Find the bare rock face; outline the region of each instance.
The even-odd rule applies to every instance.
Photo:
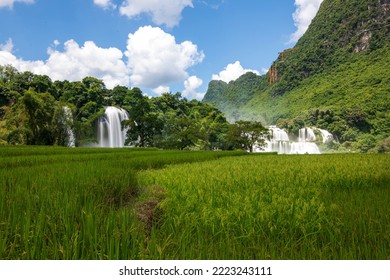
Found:
[[[378,0],[376,4],[373,5],[371,4],[368,5],[368,11],[372,13],[373,15],[369,21],[363,21],[360,25],[361,27],[370,26],[366,29],[362,29],[360,34],[359,39],[353,50],[355,53],[359,53],[367,51],[370,47],[370,43],[373,36],[373,31],[379,29],[386,29],[390,30],[390,24],[389,20],[390,14],[390,0]]]
[[[370,41],[372,37],[372,32],[369,30],[365,31],[364,31],[360,37],[360,39],[357,45],[355,46],[354,51],[356,53],[360,53],[368,50],[370,46]]]

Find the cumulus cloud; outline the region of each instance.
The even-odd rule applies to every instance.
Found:
[[[55,50],[49,48],[48,52],[50,56],[45,65],[52,71],[51,77],[56,80],[68,79],[69,80],[79,80],[87,76],[91,76],[99,78],[104,81],[107,87],[111,88],[119,84],[128,84],[128,73],[127,68],[122,59],[123,55],[122,51],[116,48],[101,48],[91,41],[86,41],[83,46],[80,47],[74,40],[70,40],[64,43],[64,51],[62,52]]]
[[[228,64],[227,67],[218,74],[213,74],[212,76],[212,80],[221,80],[227,83],[231,81],[233,81],[240,77],[242,75],[248,72],[252,72],[258,75],[260,73],[256,70],[248,69],[244,69],[239,61],[236,61],[236,62],[232,64]]]
[[[147,14],[151,16],[152,20],[155,24],[161,25],[165,25],[168,27],[172,27],[178,24],[181,18],[181,14],[184,8],[189,7],[193,7],[192,0],[163,0],[165,1],[157,0],[125,0],[120,8],[120,13],[130,18],[136,17],[142,14]]]
[[[54,80],[66,80],[73,81],[80,80],[87,76],[92,76],[103,80],[107,87],[111,88],[117,85],[126,85],[129,83],[128,70],[124,61],[122,60],[123,54],[119,49],[113,48],[104,49],[97,46],[94,42],[90,41],[85,42],[81,48],[78,43],[73,40],[70,40],[64,43],[64,51],[58,51],[51,48],[48,49],[49,58],[45,61],[40,60],[34,61],[24,60],[13,55],[11,51],[3,47],[0,52],[0,65],[10,64],[20,71],[30,71],[37,74],[50,76]],[[56,40],[55,45],[59,42]]]
[[[108,9],[112,8],[115,9],[116,7],[116,5],[111,1],[113,0],[93,0],[94,4],[104,9]]]
[[[296,9],[293,15],[294,24],[298,30],[291,35],[289,43],[296,43],[299,39],[307,30],[312,20],[316,15],[323,0],[295,0]]]
[[[159,86],[158,87],[153,89],[153,92],[159,95],[163,95],[161,94],[166,93],[170,92],[170,87],[168,86],[161,86],[163,85]]]
[[[22,3],[26,3],[30,4],[34,3],[34,0],[0,0],[0,8],[6,7],[11,8],[13,7],[14,3],[18,2]]]
[[[177,43],[175,37],[156,27],[147,26],[139,28],[134,34],[129,34],[127,45],[127,51],[123,52],[119,49],[113,47],[109,48],[101,48],[92,41],[86,41],[83,45],[79,45],[75,40],[68,40],[63,45],[55,39],[47,51],[48,59],[31,61],[16,57],[12,52],[13,48],[12,38],[0,46],[0,65],[10,64],[20,71],[30,71],[36,74],[47,75],[53,80],[64,80],[75,81],[80,80],[87,76],[92,76],[103,80],[108,88],[112,88],[117,85],[132,86],[151,89],[158,94],[170,91],[169,85],[173,83],[181,83],[189,77],[186,69],[203,61],[204,57],[203,52],[198,50],[196,45],[188,41]],[[193,88],[193,80],[188,86]]]
[[[190,76],[189,78],[184,81],[184,88],[185,88],[182,94],[185,97],[188,99],[196,99],[200,100],[204,98],[205,93],[200,93],[196,90],[201,86],[202,86],[203,82],[201,79],[195,76]]]
[[[132,84],[142,87],[155,88],[176,82],[182,81],[188,77],[186,70],[190,67],[203,61],[204,57],[203,52],[197,50],[197,46],[187,40],[181,43],[176,43],[175,37],[165,32],[157,27],[145,26],[140,28],[133,34],[129,34],[126,55],[128,59],[128,67],[131,73],[130,80]]]

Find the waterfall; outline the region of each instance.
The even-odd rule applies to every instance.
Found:
[[[316,143],[312,142],[293,142],[292,144],[291,142],[291,147],[290,154],[321,154],[321,153]]]
[[[269,128],[271,137],[265,141],[266,143],[265,152],[277,152],[281,154],[288,154],[290,149],[289,140],[290,142],[289,137],[286,131],[275,126],[270,126]],[[254,151],[259,152],[261,151],[258,148]]]
[[[269,126],[271,137],[265,141],[266,145],[262,150],[256,147],[255,152],[276,152],[279,154],[319,154],[321,153],[318,146],[317,147],[316,141],[320,141],[316,135],[316,131],[318,135],[321,134],[322,140],[321,138],[322,143],[326,143],[333,140],[333,135],[327,131],[323,129],[319,129],[314,127],[307,127],[299,129],[298,134],[298,142],[291,141],[286,131],[275,126]]]
[[[322,142],[325,143],[329,142],[333,140],[334,140],[334,138],[332,134],[326,130],[322,129],[318,129],[318,132],[319,130],[322,136]]]
[[[121,124],[123,120],[128,120],[129,116],[127,112],[123,109],[111,106],[105,107],[105,112],[104,116],[100,117],[98,121],[97,133],[98,147],[109,147],[113,148],[118,147],[124,147],[127,129],[122,129],[122,124]]]
[[[63,107],[64,113],[64,117],[67,135],[67,146],[70,147],[75,147],[75,136],[73,131],[71,127],[72,127],[73,123],[73,117],[71,109],[67,106],[65,106]]]
[[[299,129],[299,133],[298,142],[295,142],[291,143],[291,147],[290,154],[319,154],[321,153],[316,143],[314,142],[316,141],[315,128],[305,128],[307,127]]]

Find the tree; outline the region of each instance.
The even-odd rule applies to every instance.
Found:
[[[125,104],[124,103],[126,97],[129,93],[129,89],[127,87],[123,86],[117,86],[112,89],[110,98],[111,100],[111,105],[115,105],[121,107]]]
[[[31,87],[38,93],[43,93],[48,92],[54,96],[56,94],[53,94],[54,92],[53,84],[50,78],[46,75],[34,75],[31,82],[30,87]]]
[[[224,149],[226,140],[226,135],[229,125],[229,124],[221,111],[209,104],[200,102],[200,101],[193,100],[193,101],[188,102],[190,113],[191,122],[194,124],[197,139],[195,144],[197,149],[205,150],[209,150]]]
[[[265,140],[269,134],[268,129],[263,126],[260,122],[243,121],[239,121],[230,126],[227,137],[228,137],[228,141],[230,148],[238,148],[249,151],[249,152],[253,152],[255,146],[262,148],[265,144]]]
[[[37,94],[34,90],[30,89],[24,95],[21,100],[23,104],[27,114],[29,118],[27,122],[28,128],[32,131],[33,139],[33,144],[44,145],[52,145],[54,142],[54,138],[52,134],[53,127],[52,126],[52,117],[54,114],[54,104],[55,100],[49,93]]]
[[[107,90],[103,81],[95,78],[93,77],[85,77],[82,81],[82,82],[85,86],[87,90],[87,100],[95,102],[100,105],[103,105],[105,97]]]
[[[8,142],[15,144],[47,145],[53,145],[55,141],[54,127],[53,118],[56,105],[53,97],[48,93],[38,94],[31,88],[20,97],[18,101],[5,116],[6,127],[8,128]]]
[[[390,153],[390,136],[386,138],[380,142],[379,147],[379,152],[382,153]]]
[[[158,115],[156,111],[153,107],[149,99],[141,94],[139,89],[136,89],[127,96],[127,102],[130,106],[125,107],[129,113],[129,120],[123,122],[123,125],[128,127],[126,143],[132,145],[140,147],[148,147],[155,146],[155,137],[161,133],[162,125],[158,118]]]

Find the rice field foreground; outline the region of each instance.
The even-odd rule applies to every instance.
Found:
[[[361,155],[303,155],[299,156],[251,155],[240,152],[191,152],[125,149],[73,149],[42,147],[1,147],[0,154],[0,259],[384,259],[389,260],[390,244],[390,156],[385,154]]]

